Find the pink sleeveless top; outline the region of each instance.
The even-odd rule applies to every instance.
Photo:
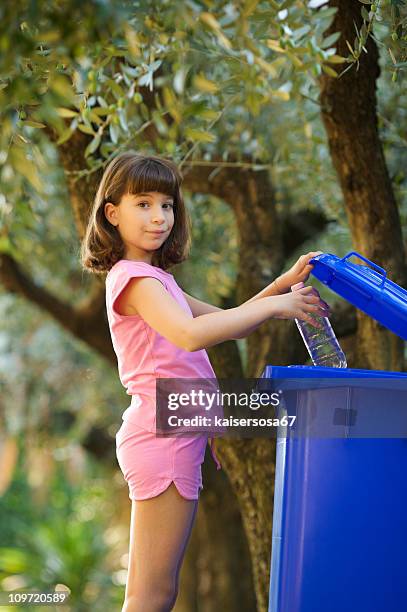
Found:
[[[158,279],[172,296],[185,311],[189,317],[194,317],[186,299],[172,274],[148,263],[122,259],[111,268],[106,277],[106,307],[109,326],[113,347],[117,357],[119,377],[128,395],[139,395],[141,402],[132,402],[125,412],[127,419],[140,427],[155,433],[156,429],[156,391],[155,382],[157,378],[216,378],[205,349],[191,352],[182,349],[173,344],[149,326],[140,315],[120,315],[115,308],[119,296],[132,278],[149,276]],[[220,466],[213,450],[213,438],[210,438],[212,454],[219,470]]]

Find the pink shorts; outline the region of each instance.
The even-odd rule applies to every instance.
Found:
[[[208,437],[206,433],[188,437],[175,436],[171,437],[158,437],[154,433],[140,427],[128,420],[124,420],[116,435],[116,455],[120,468],[129,487],[129,499],[134,500],[143,500],[156,496],[165,491],[173,480],[178,490],[185,499],[198,499],[201,488],[203,490],[201,465],[204,460]],[[217,470],[221,468],[211,445],[212,455],[217,465]]]

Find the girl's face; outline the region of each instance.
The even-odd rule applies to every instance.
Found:
[[[125,258],[143,261],[151,263],[153,252],[160,248],[168,237],[174,224],[174,200],[172,196],[157,192],[147,192],[149,193],[127,194],[122,197],[119,205],[115,206],[111,203],[105,204],[105,214],[110,223],[116,226],[125,245]]]

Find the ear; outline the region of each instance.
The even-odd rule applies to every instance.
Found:
[[[111,202],[107,202],[104,207],[104,213],[107,219],[112,225],[116,226],[118,225],[117,216],[117,207],[113,204]]]

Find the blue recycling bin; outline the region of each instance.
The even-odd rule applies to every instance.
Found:
[[[266,366],[261,378],[262,388],[281,392],[281,413],[297,415],[295,426],[278,433],[277,444],[269,602],[269,612],[342,612],[346,610],[361,612],[406,612],[407,605],[407,374],[395,372],[303,366]],[[343,297],[407,340],[407,292],[387,279],[385,271],[371,263],[376,270],[348,262],[352,253],[341,259],[328,253],[314,259],[313,274]]]

